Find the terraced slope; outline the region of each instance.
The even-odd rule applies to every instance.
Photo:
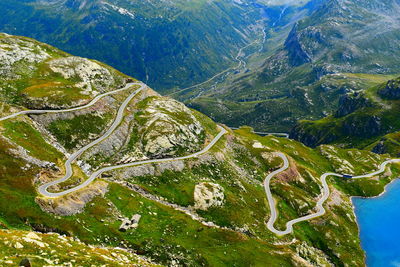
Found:
[[[382,192],[385,185],[398,175],[400,168],[396,165],[371,179],[347,180],[338,177],[329,179],[332,194],[325,206],[327,213],[323,216],[295,225],[293,234],[278,236],[268,230],[266,223],[271,215],[262,183],[267,174],[281,167],[282,162],[275,152],[283,152],[289,158],[290,168],[271,180],[271,192],[277,203],[278,218],[274,226],[282,231],[289,220],[312,213],[321,193],[320,174],[330,171],[358,174],[374,171],[388,156],[354,149],[348,150],[327,146],[311,149],[295,141],[271,136],[263,137],[253,134],[248,127],[233,131],[226,127],[227,133],[213,145],[208,152],[195,157],[122,168],[107,172],[84,188],[61,197],[45,197],[38,192],[39,186],[64,176],[64,164],[68,156],[104,134],[109,128],[120,106],[137,87],[133,87],[104,97],[90,107],[70,112],[21,116],[0,122],[0,223],[5,242],[0,244],[9,256],[5,261],[18,262],[27,257],[34,262],[71,262],[71,258],[51,255],[51,250],[62,251],[55,243],[60,237],[51,233],[65,235],[72,249],[80,249],[75,258],[78,264],[84,264],[88,258],[80,253],[86,252],[96,262],[107,264],[115,258],[136,265],[140,259],[134,255],[125,259],[125,252],[111,247],[121,247],[163,265],[206,265],[317,266],[344,265],[363,266],[365,258],[358,237],[358,230],[350,199],[352,195],[373,196]],[[109,137],[86,152],[73,162],[73,176],[64,182],[48,189],[52,192],[61,192],[80,184],[93,172],[104,167],[147,159],[169,158],[192,154],[205,148],[218,133],[218,127],[212,120],[174,100],[159,95],[147,87],[135,95],[124,110],[122,121]],[[56,59],[63,63],[69,56],[53,48],[29,39],[5,35],[9,42],[18,43],[21,39],[38,54],[49,48],[60,56],[54,59],[49,58],[44,64]],[[30,103],[22,96],[20,102],[14,102],[7,94],[3,95],[1,117],[29,107]],[[79,65],[64,64],[59,65],[60,75],[80,70]],[[60,107],[91,101],[84,96],[76,102],[64,102],[59,98]],[[47,99],[40,98],[35,105],[46,107]],[[123,83],[134,79],[116,73]],[[81,93],[81,87],[72,87],[71,92]],[[27,230],[36,234],[26,241]],[[11,51],[0,47],[0,56]],[[23,49],[14,49],[15,54],[20,54]],[[73,61],[88,62],[80,57]],[[25,87],[20,86],[16,92],[24,91]],[[101,65],[112,73],[114,69]],[[116,90],[111,86],[103,90]],[[48,244],[40,248],[39,242]],[[99,252],[106,256],[99,258]],[[7,68],[13,70],[11,63]]]

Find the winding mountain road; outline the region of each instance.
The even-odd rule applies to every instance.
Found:
[[[91,174],[89,178],[81,184],[73,188],[60,192],[52,193],[47,191],[49,187],[63,182],[70,178],[72,175],[71,162],[77,158],[83,151],[73,159],[70,157],[66,163],[66,165],[69,169],[64,177],[54,181],[41,185],[38,190],[43,195],[47,197],[59,197],[74,192],[83,188],[90,184],[94,180],[102,174],[102,173],[122,168],[131,167],[139,165],[172,161],[189,159],[196,157],[209,151],[215,144],[226,132],[224,128],[218,125],[220,131],[216,137],[202,150],[193,154],[185,156],[172,158],[155,159],[140,161],[124,164],[106,167],[100,169]],[[90,144],[80,150],[85,148],[88,149]],[[103,136],[102,138],[108,138]],[[73,155],[77,154],[78,151]]]
[[[125,87],[96,96],[94,99],[84,106],[61,110],[27,110],[19,112],[0,118],[0,122],[22,115],[52,113],[57,113],[74,111],[90,107],[103,97],[128,89],[135,85],[140,85],[140,88],[131,93],[124,101],[119,108],[116,116],[111,126],[102,136],[81,148],[71,155],[69,157],[65,163],[65,175],[61,178],[42,185],[38,188],[39,193],[46,197],[55,198],[77,191],[87,186],[98,177],[105,172],[107,172],[122,168],[131,167],[146,164],[159,163],[194,158],[209,151],[220,139],[227,131],[222,127],[218,125],[220,131],[208,145],[200,151],[187,156],[158,159],[153,159],[105,167],[93,172],[88,179],[76,187],[60,192],[48,192],[49,187],[62,183],[71,178],[73,174],[72,163],[87,150],[103,141],[109,137],[123,120],[125,109],[136,95],[147,86],[141,82],[128,83]],[[353,176],[342,174],[328,172],[323,174],[320,179],[323,187],[321,196],[316,205],[316,212],[311,214],[294,219],[286,223],[286,229],[282,231],[278,230],[274,227],[278,214],[276,208],[276,203],[272,195],[270,188],[271,179],[276,175],[283,172],[289,168],[289,160],[285,154],[280,152],[275,154],[283,160],[283,166],[267,175],[264,181],[264,187],[271,214],[266,227],[272,232],[280,236],[286,235],[293,232],[293,225],[300,222],[310,220],[325,214],[325,210],[323,205],[330,195],[330,190],[326,180],[330,176],[357,179],[372,177],[384,172],[387,165],[393,163],[400,163],[400,159],[394,159],[388,160],[382,163],[377,171],[365,175]]]
[[[142,89],[145,85],[143,83],[139,82],[134,82],[136,83],[128,83],[122,88],[108,92],[101,94],[97,96],[87,104],[85,105],[73,108],[60,110],[26,110],[11,114],[7,116],[0,118],[0,121],[4,121],[22,115],[36,114],[57,113],[61,113],[75,111],[87,108],[92,106],[102,98],[106,96],[120,92],[128,89],[134,85],[139,85],[143,86],[141,87]]]
[[[48,191],[49,187],[62,183],[71,178],[73,174],[72,163],[87,150],[108,138],[114,131],[122,121],[125,109],[133,98],[142,90],[147,86],[143,82],[128,83],[125,87],[96,96],[92,101],[85,105],[73,108],[61,110],[27,110],[19,112],[0,118],[0,122],[6,120],[22,115],[35,114],[58,113],[74,111],[87,108],[93,105],[103,97],[131,88],[134,85],[140,85],[140,88],[131,93],[124,101],[119,108],[113,123],[110,127],[102,136],[81,148],[68,157],[67,161],[65,163],[65,175],[59,179],[41,185],[38,189],[39,193],[47,197],[51,197],[51,198],[63,196],[81,189],[88,185],[104,172],[111,171],[116,169],[130,167],[145,164],[157,163],[180,160],[183,160],[196,157],[209,151],[227,131],[222,127],[218,125],[220,131],[208,145],[200,151],[190,155],[172,158],[154,159],[106,167],[98,170],[91,174],[89,178],[81,184],[73,188],[60,192],[53,193]]]
[[[266,194],[270,209],[271,215],[267,223],[267,228],[272,232],[280,236],[289,234],[293,232],[293,225],[300,222],[310,220],[325,214],[325,210],[323,205],[328,198],[330,194],[330,190],[326,180],[329,176],[344,177],[344,174],[332,173],[328,172],[323,174],[320,179],[322,183],[323,189],[321,198],[317,201],[316,208],[317,212],[304,216],[294,219],[286,223],[286,229],[282,231],[278,230],[274,227],[277,217],[276,204],[271,192],[270,187],[270,182],[273,177],[289,168],[289,161],[285,154],[281,153],[276,153],[283,161],[283,166],[277,170],[267,175],[266,179],[264,181],[264,186]],[[384,172],[387,165],[393,163],[400,163],[400,159],[392,159],[384,162],[380,165],[378,170],[374,172],[368,174],[357,176],[349,176],[353,179],[369,178]]]

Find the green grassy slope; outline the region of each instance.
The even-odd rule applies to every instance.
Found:
[[[72,238],[78,238],[81,242],[70,242],[72,250],[80,250],[75,259],[84,265],[87,259],[81,257],[84,251],[96,262],[108,264],[109,258],[98,258],[98,247],[107,247],[103,255],[113,255],[111,247],[123,247],[163,265],[216,266],[295,266],[311,264],[322,266],[329,264],[363,266],[365,257],[360,245],[357,226],[349,196],[373,196],[382,192],[385,185],[398,176],[399,166],[391,166],[391,171],[370,179],[357,180],[329,179],[332,196],[326,203],[327,215],[294,226],[294,234],[279,237],[267,230],[266,223],[270,215],[262,182],[268,173],[280,167],[282,163],[273,153],[279,151],[285,153],[290,159],[291,169],[273,179],[271,189],[276,200],[279,217],[276,227],[282,230],[287,221],[312,212],[320,193],[320,175],[328,171],[361,174],[375,170],[388,156],[354,149],[349,150],[328,146],[312,149],[296,141],[269,136],[263,137],[253,134],[250,128],[242,128],[236,131],[230,131],[206,154],[182,161],[147,165],[113,171],[104,175],[82,190],[60,198],[47,198],[38,194],[37,186],[63,175],[66,152],[70,153],[101,135],[114,115],[120,103],[131,92],[123,92],[106,98],[90,109],[61,115],[24,116],[0,123],[0,219],[1,235],[11,243],[0,245],[9,254],[7,260],[17,262],[23,256],[39,262],[56,259],[50,253],[53,249],[62,253],[64,248],[54,248],[55,237],[47,233],[54,232]],[[74,177],[51,190],[61,191],[82,182],[93,171],[107,165],[135,161],[141,158],[153,158],[189,154],[202,149],[218,132],[217,125],[205,115],[187,108],[172,99],[161,97],[150,89],[145,89],[136,96],[125,111],[123,121],[109,138],[85,153],[74,167]],[[49,245],[41,248],[42,258],[36,257],[38,252],[37,243],[21,241],[28,231],[41,232],[40,238]],[[138,227],[124,232],[119,230],[122,220],[135,214],[141,215]],[[19,107],[6,100],[2,114],[8,114]],[[158,145],[171,141],[173,146],[160,152]],[[17,240],[24,246],[23,250],[15,248]],[[68,256],[59,258],[59,262],[71,261]],[[131,262],[136,263],[138,258],[132,254]],[[156,150],[147,149],[150,143]],[[92,116],[100,116],[105,119],[99,120]],[[217,196],[212,188],[220,190]]]
[[[303,142],[308,145],[313,146],[326,143],[338,144],[349,147],[367,148],[379,153],[389,153],[396,157],[399,153],[396,139],[396,132],[400,130],[400,122],[397,114],[399,114],[399,100],[396,96],[399,89],[398,82],[400,78],[397,78],[373,87],[367,90],[356,101],[366,102],[362,99],[365,99],[371,104],[359,106],[353,110],[349,106],[350,102],[343,102],[338,110],[351,109],[342,116],[332,116],[316,121],[301,121],[291,132],[292,137]],[[352,102],[352,106],[357,106],[356,102]],[[355,98],[350,94],[348,98]]]

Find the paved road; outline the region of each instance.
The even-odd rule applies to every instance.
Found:
[[[114,94],[128,89],[134,85],[139,85],[144,86],[144,84],[140,82],[135,82],[137,83],[127,83],[125,87],[105,93],[101,94],[97,96],[91,101],[88,104],[81,106],[73,108],[60,110],[27,110],[18,112],[4,117],[0,118],[0,121],[8,120],[9,119],[14,118],[21,115],[37,114],[54,113],[58,113],[69,112],[84,109],[89,107],[93,105],[97,102],[102,98],[108,95]]]
[[[34,114],[57,113],[74,111],[87,108],[93,105],[100,99],[105,96],[119,92],[128,89],[134,85],[140,85],[140,88],[136,90],[127,97],[121,105],[118,111],[113,123],[107,131],[100,137],[89,144],[81,148],[70,156],[65,163],[66,174],[61,178],[42,185],[38,189],[39,193],[47,197],[59,197],[74,192],[83,188],[90,184],[95,179],[103,173],[109,171],[121,168],[130,167],[139,165],[164,162],[187,159],[196,157],[209,151],[227,131],[222,127],[218,125],[220,131],[216,137],[202,150],[193,154],[185,156],[172,158],[156,159],[141,161],[119,165],[106,167],[98,170],[90,175],[89,179],[76,187],[60,192],[54,193],[48,192],[48,188],[66,181],[73,176],[72,163],[87,150],[105,140],[111,135],[121,122],[124,116],[124,111],[132,99],[142,90],[147,86],[141,82],[134,83],[129,83],[123,88],[108,92],[97,96],[89,103],[83,106],[61,110],[27,110],[16,113],[0,118],[0,121],[2,121],[16,117],[21,115]]]
[[[49,197],[59,197],[76,191],[85,187],[102,174],[102,173],[118,169],[123,168],[146,164],[166,162],[187,159],[196,157],[209,151],[219,140],[227,131],[223,127],[219,126],[220,131],[216,137],[202,150],[193,154],[185,156],[172,158],[154,159],[149,160],[141,161],[119,165],[105,167],[94,172],[90,176],[86,181],[79,185],[73,188],[61,192],[53,193],[47,191],[48,187],[64,182],[72,176],[71,162],[77,158],[82,152],[92,146],[90,144],[80,150],[81,152],[80,154],[76,154],[80,151],[75,152],[75,158],[70,157],[66,163],[67,171],[66,175],[64,177],[54,181],[50,182],[39,187],[39,192],[43,195]],[[108,138],[103,136],[103,139]]]
[[[48,187],[61,183],[69,179],[73,175],[72,164],[77,158],[87,150],[105,140],[111,135],[121,122],[124,116],[124,112],[126,108],[130,102],[142,89],[146,87],[146,85],[142,83],[140,88],[136,90],[127,97],[121,105],[114,120],[114,121],[110,127],[102,136],[83,147],[76,151],[69,157],[65,163],[65,168],[66,172],[64,177],[48,183],[41,185],[38,189],[42,195],[51,197],[57,195],[52,194],[47,191]],[[69,191],[72,192],[78,190],[78,189]],[[63,196],[64,194],[59,193]]]
[[[180,93],[194,88],[199,87],[207,83],[224,74],[232,70],[236,70],[246,65],[246,63],[242,58],[241,60],[241,55],[244,49],[245,49],[257,42],[259,41],[257,40],[254,41],[244,46],[239,49],[235,59],[238,63],[238,65],[237,66],[228,68],[216,74],[207,80],[197,84],[191,86],[186,88],[181,89],[166,95],[166,96],[170,96],[175,95]]]
[[[325,214],[325,210],[323,205],[328,198],[330,194],[330,190],[326,180],[328,176],[344,177],[344,174],[330,173],[325,173],[320,177],[323,187],[322,196],[318,201],[316,207],[317,212],[312,214],[297,218],[290,221],[286,223],[286,229],[282,231],[275,229],[274,225],[276,221],[277,217],[276,205],[275,201],[272,196],[270,189],[270,182],[273,177],[278,174],[284,171],[289,168],[289,163],[288,159],[285,154],[281,153],[276,154],[283,160],[284,164],[281,168],[269,174],[264,181],[264,186],[270,209],[271,215],[267,224],[267,228],[274,233],[281,236],[284,235],[289,234],[293,232],[293,225],[297,223],[315,218]],[[368,174],[357,176],[353,176],[350,178],[354,179],[369,178],[384,172],[387,165],[393,163],[400,163],[400,159],[392,159],[384,162],[380,165],[378,170],[374,172]]]

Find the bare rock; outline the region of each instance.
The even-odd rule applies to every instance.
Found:
[[[89,60],[84,58],[77,57],[71,56],[72,57],[61,58],[52,60],[48,63],[51,70],[62,75],[66,79],[70,79],[76,77],[79,79],[79,82],[74,85],[79,88],[84,89],[83,94],[92,95],[92,96],[98,94],[97,90],[103,92],[113,84],[114,84],[114,77],[107,68],[101,66],[95,62]]]
[[[119,227],[119,231],[124,232],[125,232],[130,229],[134,229],[137,228],[141,217],[142,216],[138,214],[134,214],[131,219],[129,219],[125,218],[122,222],[121,226]]]
[[[153,157],[160,157],[168,155],[175,155],[181,150],[188,152],[194,152],[200,149],[205,139],[204,129],[198,120],[194,117],[189,109],[183,104],[171,99],[162,97],[153,98],[147,105],[141,117],[145,122],[144,125],[140,125],[139,132],[142,138],[143,149],[146,154]]]
[[[195,187],[194,196],[195,205],[195,209],[206,210],[210,207],[218,207],[223,205],[224,203],[224,191],[223,187],[218,184],[206,182],[202,182],[204,183],[197,184]]]

